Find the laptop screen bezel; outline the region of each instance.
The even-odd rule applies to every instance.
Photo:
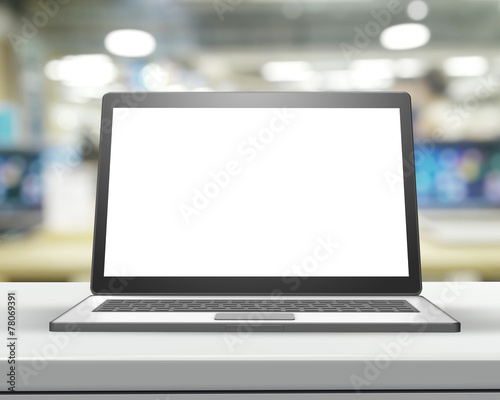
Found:
[[[94,294],[149,295],[340,295],[416,295],[421,292],[421,275],[414,161],[414,153],[410,96],[404,92],[162,92],[130,92],[126,93],[109,93],[103,96],[99,156],[99,160],[92,263],[91,290]],[[111,146],[113,108],[140,108],[350,108],[399,108],[400,114],[403,166],[402,176],[404,188],[409,276],[405,277],[310,277],[301,280],[301,284],[292,288],[283,277],[180,277],[156,276],[146,277],[104,276],[107,215]],[[373,260],[374,264],[384,262],[384,260]]]

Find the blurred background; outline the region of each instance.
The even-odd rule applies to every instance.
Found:
[[[423,276],[424,280],[499,280],[500,272],[500,0],[411,1],[347,0],[320,1],[278,0],[153,0],[141,1],[119,0],[0,0],[0,281],[87,281],[90,273],[101,97],[107,91],[149,91],[404,90],[412,95]],[[388,184],[401,185],[401,175],[387,176]]]

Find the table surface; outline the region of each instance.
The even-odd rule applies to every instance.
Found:
[[[424,295],[462,323],[462,333],[260,333],[118,333],[48,332],[50,321],[90,294],[89,283],[0,283],[1,329],[7,344],[7,293],[15,291],[17,306],[17,391],[74,390],[323,390],[500,389],[500,283],[424,283]],[[8,348],[3,344],[0,348],[0,374],[7,374]],[[6,379],[1,379],[0,390],[6,390]]]

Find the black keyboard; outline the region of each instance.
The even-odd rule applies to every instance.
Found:
[[[157,299],[110,299],[101,304],[93,312],[352,312],[419,312],[410,303],[404,300],[296,300],[292,299],[280,300],[274,300],[224,299],[220,300],[196,299]]]

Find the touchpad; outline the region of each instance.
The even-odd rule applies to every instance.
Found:
[[[252,321],[269,320],[294,320],[295,318],[293,313],[273,313],[251,312],[241,312],[243,313],[235,312],[228,312],[224,313],[216,313],[215,320],[248,320]]]

